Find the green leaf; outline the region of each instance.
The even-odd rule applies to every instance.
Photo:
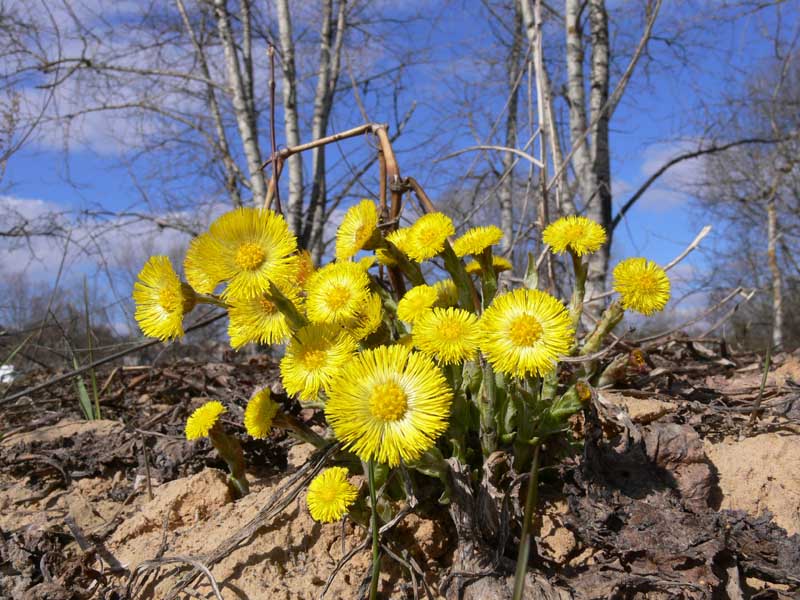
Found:
[[[449,504],[451,493],[449,481],[449,473],[450,469],[449,465],[445,460],[441,452],[436,446],[423,453],[419,459],[408,463],[409,467],[427,476],[439,479],[444,486],[444,490],[439,499],[440,503],[445,504]]]
[[[86,420],[93,420],[94,416],[92,404],[86,386],[82,377],[79,374],[76,378],[76,386],[78,394],[79,403]]]
[[[538,288],[538,271],[536,265],[536,260],[532,252],[527,252],[527,263],[526,270],[523,281],[523,284],[525,288],[533,290]]]
[[[457,257],[448,241],[445,241],[445,247],[441,254],[444,260],[444,264],[445,268],[455,282],[459,298],[459,303],[462,308],[470,312],[476,312],[476,307],[473,301],[473,294],[476,294],[472,280],[466,271],[463,263],[461,259]]]
[[[288,299],[274,283],[270,281],[269,295],[272,301],[278,309],[291,323],[295,328],[299,329],[308,324],[306,318],[300,314],[297,308],[292,301]]]

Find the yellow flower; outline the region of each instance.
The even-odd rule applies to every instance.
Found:
[[[650,315],[663,309],[670,297],[670,281],[665,271],[654,262],[641,258],[628,258],[617,265],[613,272],[613,287],[621,296],[622,304],[625,309],[631,309],[646,315]]]
[[[496,297],[481,319],[482,338],[481,349],[487,359],[497,371],[521,378],[528,374],[542,376],[554,370],[558,357],[569,350],[573,335],[569,314],[563,304],[549,294],[536,290],[518,289]]]
[[[182,321],[185,314],[192,310],[196,302],[195,292],[187,285],[182,283],[174,270],[168,257],[164,256],[153,256],[147,262],[138,275],[138,279],[134,286],[132,297],[136,303],[135,317],[145,335],[165,341],[174,338],[181,338],[184,334]]]
[[[221,252],[220,246],[207,232],[191,240],[184,261],[184,270],[189,285],[200,294],[213,294],[216,288],[224,279],[219,270],[219,261],[218,257]]]
[[[229,301],[229,322],[228,331],[231,345],[235,350],[248,343],[255,342],[268,345],[285,343],[291,335],[293,330],[291,324],[284,314],[280,312],[268,293],[265,292],[254,298],[242,299],[233,299]],[[300,309],[302,301],[297,289],[288,287],[281,290],[285,296]]]
[[[287,346],[285,355],[281,362],[280,367],[283,384],[288,394],[295,395],[306,401],[315,401],[321,390],[329,391],[331,381],[343,366],[352,360],[357,347],[356,341],[337,326],[311,324],[299,330],[291,340]]]
[[[386,235],[386,240],[392,244],[403,253],[407,255],[409,247],[411,228],[407,227],[405,228],[400,228]]]
[[[269,289],[270,280],[277,285],[288,283],[296,274],[297,268],[296,259],[293,255],[297,248],[296,240],[282,216],[271,211],[252,208],[238,208],[219,217],[210,227],[209,231],[214,247],[206,267],[209,280],[219,278],[229,282],[222,295],[228,298],[252,298]],[[199,255],[197,262],[204,257]]]
[[[297,254],[297,270],[295,274],[295,281],[300,289],[305,289],[308,281],[315,269],[311,255],[308,250],[303,250]]]
[[[338,261],[348,260],[362,249],[369,249],[369,243],[376,231],[378,216],[375,204],[371,200],[365,199],[359,203],[349,208],[345,214],[337,233],[335,254]]]
[[[397,308],[397,317],[408,323],[413,323],[424,314],[430,310],[438,300],[439,296],[436,288],[426,285],[419,285],[408,290],[398,303]]]
[[[441,364],[453,364],[475,358],[481,337],[478,319],[475,315],[465,310],[457,308],[435,308],[419,318],[416,322],[412,333],[414,344],[423,352],[436,358]]]
[[[493,256],[492,264],[495,271],[497,273],[513,270],[513,265],[511,261],[507,258],[500,256]]]
[[[511,261],[504,257],[498,256],[492,256],[492,264],[495,273],[499,273],[512,270],[513,268]],[[474,260],[473,260],[466,264],[466,272],[474,275],[482,273],[482,269],[480,263]]]
[[[306,309],[308,317],[312,322],[344,324],[355,319],[359,311],[367,300],[369,281],[369,277],[362,267],[357,263],[347,262],[339,262],[328,264],[314,273],[307,284],[307,294]]]
[[[325,415],[337,438],[363,461],[375,460],[393,467],[399,465],[401,460],[408,461],[415,460],[434,445],[435,441],[448,425],[452,394],[440,370],[430,359],[403,346],[393,345],[363,351],[355,359],[348,361],[331,385]]]
[[[382,323],[382,302],[379,294],[370,293],[365,303],[353,321],[347,323],[346,328],[347,332],[357,341],[362,340],[376,331]]]
[[[265,439],[267,438],[271,429],[273,420],[279,409],[279,404],[272,399],[269,388],[263,388],[254,394],[249,401],[246,408],[244,416],[244,424],[248,434],[254,438]]]
[[[228,411],[219,401],[209,401],[204,404],[193,412],[187,420],[185,428],[185,432],[187,440],[193,440],[202,438],[207,436],[218,420],[221,415]]]
[[[388,267],[392,267],[397,265],[397,261],[388,249],[384,248],[379,248],[375,250],[375,257],[378,263]]]
[[[360,265],[363,270],[367,271],[371,268],[376,264],[377,260],[376,256],[370,255],[362,258],[358,261],[359,267]]]
[[[343,517],[357,498],[358,489],[347,480],[348,470],[343,467],[333,467],[323,471],[313,479],[309,485],[307,496],[307,505],[312,518],[320,522],[329,523],[337,521]]]
[[[544,242],[550,246],[553,253],[561,254],[569,249],[578,256],[595,252],[607,241],[607,236],[603,227],[597,223],[585,217],[573,215],[561,218],[548,225],[543,232],[542,238]]]
[[[438,296],[437,305],[445,307],[458,305],[458,291],[455,282],[451,279],[446,279],[435,282],[433,287],[436,289]]]
[[[439,254],[444,248],[445,242],[448,237],[455,234],[455,228],[450,218],[442,213],[436,212],[423,215],[410,227],[406,238],[403,242],[403,248],[398,247],[408,256],[417,262],[421,262],[432,258]]]
[[[457,256],[462,257],[469,255],[477,255],[482,253],[484,249],[498,243],[503,237],[503,232],[499,227],[492,225],[472,228],[467,231],[453,243],[453,250]]]

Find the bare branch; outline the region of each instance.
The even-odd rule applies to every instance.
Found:
[[[787,138],[776,139],[755,137],[757,138],[747,138],[720,145],[714,145],[681,154],[669,160],[650,176],[628,200],[623,205],[612,221],[611,226],[612,231],[616,227],[625,215],[649,188],[657,180],[672,167],[684,161],[693,159],[705,155],[723,152],[732,148],[739,146],[751,144],[776,144],[786,140]]]

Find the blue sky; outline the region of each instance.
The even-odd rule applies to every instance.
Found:
[[[705,124],[701,106],[720,107],[725,92],[733,91],[749,72],[768,61],[773,49],[763,35],[775,31],[775,10],[764,11],[732,21],[694,22],[696,7],[709,8],[707,3],[666,1],[656,31],[658,36],[668,36],[675,23],[687,25],[688,55],[681,57],[676,49],[656,40],[650,45],[654,61],[641,66],[612,122],[612,169],[615,203],[620,204],[664,161],[684,149],[695,146]],[[402,114],[414,100],[419,104],[406,133],[397,144],[403,174],[418,176],[430,184],[434,201],[442,183],[430,172],[417,172],[419,149],[410,154],[402,150],[415,147],[435,130],[442,133],[429,144],[448,143],[453,150],[477,143],[464,121],[453,120],[443,129],[442,112],[449,93],[460,86],[459,80],[474,81],[481,78],[481,70],[472,68],[474,54],[494,43],[480,2],[437,3],[436,19],[408,24],[405,31],[424,48],[424,59],[409,71],[397,107]],[[89,148],[74,145],[67,161],[63,148],[52,140],[35,140],[10,160],[0,193],[17,199],[36,200],[71,211],[101,207],[113,211],[135,207],[139,196],[126,170],[119,167],[119,147],[105,138],[103,130],[92,130]],[[690,207],[692,198],[680,187],[696,177],[701,163],[688,161],[668,174],[645,195],[616,231],[614,256],[644,255],[662,263],[668,262],[695,236],[704,223]],[[505,99],[500,81],[494,82],[480,99],[487,115],[498,115]],[[360,115],[352,110],[334,113],[332,129],[343,129],[361,123]],[[796,3],[784,7],[784,35],[790,38],[799,22]],[[624,21],[613,33],[621,40],[638,36],[642,23]],[[447,162],[449,176],[456,179],[474,157]],[[555,24],[547,30],[554,54],[560,52],[562,32]],[[387,42],[388,51],[379,59],[390,66],[396,59],[391,53],[392,45]],[[700,252],[685,263],[702,269],[704,260]],[[478,122],[478,135],[487,135],[489,123]],[[369,115],[377,121],[391,121],[391,116],[378,113]],[[51,258],[42,276],[54,272]],[[360,141],[341,146],[348,153]],[[420,3],[411,3],[405,10],[417,10]],[[613,10],[621,3],[609,2]],[[186,193],[197,193],[187,186]]]

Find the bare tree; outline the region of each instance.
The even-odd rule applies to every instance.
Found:
[[[83,136],[97,143],[99,124],[106,129],[102,144],[113,145],[140,194],[141,213],[171,213],[181,230],[201,230],[215,205],[262,205],[268,182],[264,167],[270,154],[270,95],[265,84],[270,73],[266,50],[271,44],[278,48],[281,79],[277,127],[283,117],[285,144],[291,146],[328,134],[338,97],[353,103],[340,84],[343,51],[348,47],[356,59],[382,37],[383,9],[365,1],[321,0],[319,6],[278,0],[273,4],[239,0],[175,0],[169,3],[134,3],[123,8],[112,3],[88,6],[76,0],[41,1],[41,11],[31,13],[29,3],[12,1],[2,7],[11,24],[29,18],[24,25],[10,27],[3,48],[5,63],[0,79],[7,88],[14,81],[24,80],[28,103],[36,84],[55,99],[40,118],[40,137],[59,138],[66,149],[80,145]],[[310,176],[304,172],[300,154],[289,159],[287,218],[304,246],[313,246],[318,257],[324,249],[323,225],[330,212],[331,172],[338,186],[336,194],[348,183],[341,170],[359,170],[338,160],[331,164],[321,149],[312,152]],[[357,83],[371,86],[370,96],[393,95],[402,82],[403,61],[388,69],[360,59],[352,62]],[[369,148],[349,159],[357,164],[369,161]]]
[[[773,67],[752,78],[740,93],[740,97],[730,99],[735,113],[726,119],[726,128],[735,135],[773,139],[772,143],[740,145],[706,158],[703,177],[696,188],[702,209],[712,215],[723,231],[721,259],[729,263],[733,255],[737,257],[738,269],[729,269],[729,282],[761,288],[770,299],[771,343],[778,348],[787,345],[785,290],[789,278],[796,279],[800,274],[797,263],[797,253],[800,249],[800,161],[797,157],[800,150],[800,72],[794,51],[787,51]]]

